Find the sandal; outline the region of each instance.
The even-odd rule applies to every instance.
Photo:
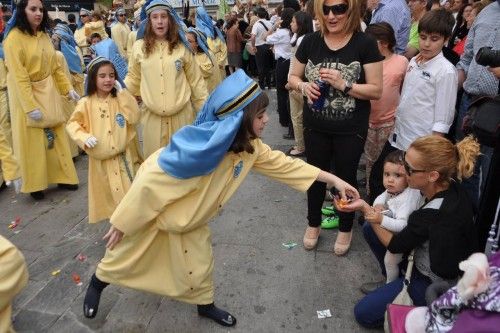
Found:
[[[304,157],[305,155],[305,151],[300,151],[295,147],[293,147],[289,149],[287,153],[288,156],[297,157]]]
[[[338,228],[339,224],[339,217],[335,215],[327,217],[321,221],[321,228],[324,229],[331,229]]]
[[[352,231],[350,232],[341,232],[339,231],[337,238],[334,245],[334,251],[335,255],[339,256],[343,256],[344,255],[349,251],[351,243],[352,237]]]

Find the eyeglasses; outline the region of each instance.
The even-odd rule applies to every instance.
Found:
[[[406,152],[403,156],[403,162],[404,168],[407,174],[410,176],[414,173],[428,172],[426,171],[428,170],[420,169],[415,169],[410,166],[406,160],[405,155],[406,157]]]
[[[346,13],[349,7],[348,4],[336,4],[338,5],[326,6],[328,5],[323,5],[323,14],[326,16],[328,16],[330,12],[330,11],[335,15],[341,15]]]

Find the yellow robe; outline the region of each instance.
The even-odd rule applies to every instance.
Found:
[[[26,285],[28,281],[28,271],[24,257],[20,251],[10,242],[7,239],[0,235],[0,332],[5,333],[10,333],[14,332],[11,321],[12,309],[12,302],[14,298]]]
[[[115,23],[111,28],[111,37],[117,46],[120,53],[125,59],[128,59],[127,47],[128,37],[131,31],[131,30],[128,25],[120,22]]]
[[[144,113],[141,120],[143,127],[143,155],[145,159],[158,149],[168,144],[172,135],[180,128],[193,122],[196,113],[200,110],[208,95],[204,80],[191,52],[180,42],[169,55],[167,42],[157,43],[153,52],[146,59],[143,49],[143,39],[134,43],[132,56],[129,60],[129,70],[125,82],[127,87],[134,96],[141,96],[144,106]]]
[[[86,34],[85,33],[85,29],[83,26],[82,28],[78,28],[74,33],[74,37],[77,44],[80,49],[82,56],[86,56],[90,55],[89,45]]]
[[[126,47],[127,55],[127,59],[129,59],[132,57],[133,47],[137,37],[137,31],[131,31],[128,36],[127,39],[127,49]]]
[[[27,114],[40,107],[34,98],[31,83],[41,81],[51,75],[55,82],[60,93],[65,96],[72,88],[71,84],[56,60],[56,54],[48,34],[39,32],[36,36],[25,34],[15,27],[9,34],[4,42],[5,60],[8,71],[7,80],[12,123],[13,148],[20,167],[23,180],[22,193],[28,193],[46,189],[50,183],[78,184],[78,179],[71,155],[68,141],[63,124],[57,126],[52,129],[55,135],[54,145],[53,149],[48,149],[46,136],[43,129],[26,126]]]
[[[56,50],[56,59],[59,65],[63,70],[68,80],[72,81],[72,76],[70,72],[66,61],[62,52]],[[66,96],[61,96],[64,109],[68,120],[75,109],[76,104],[71,99]],[[68,140],[71,154],[73,158],[79,155],[78,146],[72,140]],[[79,93],[80,97],[82,95]]]
[[[6,77],[7,73],[5,65],[4,60],[0,58],[0,130],[4,139],[6,140],[6,145],[9,149],[12,155],[12,144],[11,127],[9,110],[7,92],[7,88]],[[0,184],[3,182],[7,175],[2,175],[1,169],[5,168],[5,166],[2,166],[0,160]],[[6,155],[5,151],[2,155]]]
[[[157,162],[161,149],[149,157],[142,165],[129,191],[112,215],[110,222],[125,234],[123,240],[112,250],[107,250],[105,255],[97,267],[97,277],[106,282],[168,296],[178,300],[193,304],[208,304],[213,302],[214,287],[212,278],[213,260],[210,229],[208,223],[221,209],[238,188],[251,169],[288,185],[297,190],[306,191],[319,175],[320,170],[298,159],[293,159],[278,151],[273,151],[258,138],[252,142],[255,149],[254,154],[242,153],[238,154],[228,153],[213,172],[207,175],[185,179],[179,179],[168,175],[159,166]]]
[[[213,60],[214,64],[206,54],[202,52],[195,54],[195,59],[200,68],[201,72],[206,84],[209,95],[221,81],[220,77],[220,73],[218,69],[217,61],[213,53],[209,51]]]
[[[5,180],[12,180],[16,179],[20,177],[19,168],[16,160],[12,152],[11,146],[4,132],[3,128],[0,127],[0,164],[1,168],[0,177],[0,184]]]
[[[95,223],[109,218],[129,188],[131,183],[130,177],[134,176],[134,167],[132,162],[131,145],[136,143],[132,140],[136,137],[135,125],[140,119],[139,108],[135,99],[127,90],[122,90],[115,98],[110,95],[105,99],[100,99],[96,96],[85,97],[80,100],[66,127],[71,138],[89,155],[88,183],[89,223]],[[97,137],[98,144],[93,148],[88,148],[83,144],[91,136]],[[123,117],[121,123],[118,117]]]
[[[221,40],[218,38],[213,39],[209,37],[208,36],[207,41],[210,50],[214,53],[217,60],[219,66],[220,78],[221,82],[226,76],[225,67],[228,63],[227,60],[227,47],[225,43]]]
[[[105,29],[104,22],[100,20],[99,21],[93,22],[89,22],[84,25],[84,33],[86,37],[87,38],[91,38],[90,37],[93,33],[97,33],[101,36],[102,40],[109,38],[109,37]]]

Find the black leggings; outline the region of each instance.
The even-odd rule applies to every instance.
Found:
[[[289,93],[285,86],[288,81],[288,75],[290,63],[290,59],[278,58],[276,66],[276,80],[277,98],[277,102],[279,118],[279,123],[283,126],[289,126],[290,122],[291,122],[289,104]]]
[[[354,134],[344,135],[325,133],[305,128],[304,134],[307,162],[323,170],[328,171],[333,167],[333,173],[340,178],[357,188],[357,169],[360,158],[363,151],[366,138],[366,131],[362,134]],[[316,181],[309,189],[307,193],[308,203],[308,222],[309,226],[314,227],[320,226],[322,217],[321,210],[325,197],[326,183]],[[340,223],[339,226],[339,231],[344,232],[350,232],[352,228],[354,213],[345,213],[339,212]]]

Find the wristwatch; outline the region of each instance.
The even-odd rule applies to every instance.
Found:
[[[343,93],[347,95],[348,93],[352,88],[353,83],[351,81],[347,81],[346,79],[345,83],[345,87],[343,91]]]

